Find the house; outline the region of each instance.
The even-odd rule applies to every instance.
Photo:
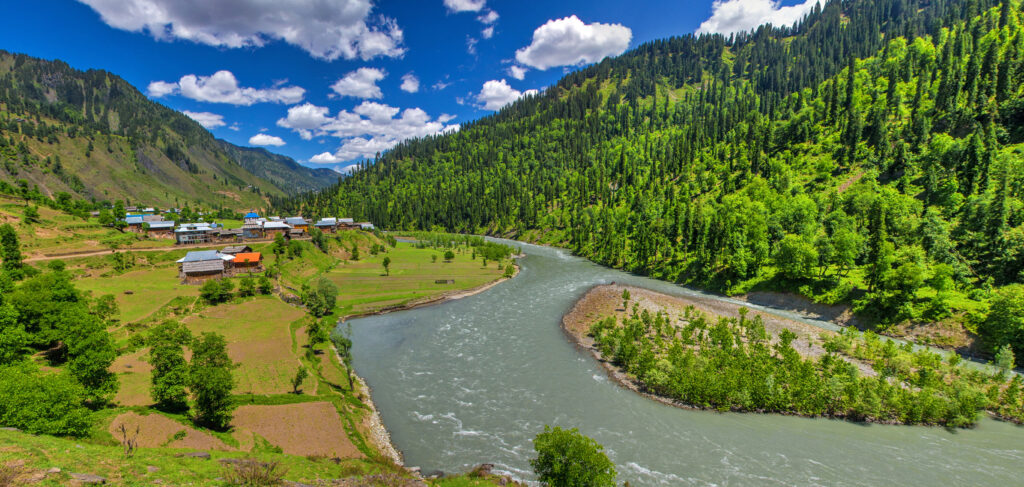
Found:
[[[264,219],[261,218],[251,222],[248,221],[241,227],[243,239],[256,239],[263,238],[264,233],[263,226]]]
[[[254,223],[258,223],[260,219],[260,216],[255,212],[249,212],[244,215],[244,222],[245,224]]]
[[[359,224],[355,223],[353,218],[340,218],[336,221],[338,221],[338,225],[337,225],[339,229],[358,229],[360,228]]]
[[[126,215],[124,220],[127,225],[128,230],[135,232],[142,232],[144,220],[144,217],[141,215]]]
[[[291,217],[287,218],[283,221],[294,229],[300,229],[304,231],[308,230],[309,222],[301,217]]]
[[[291,228],[289,225],[283,222],[268,221],[261,224],[262,232],[264,238],[273,238],[278,234],[285,236],[287,236],[288,232]]]
[[[250,246],[244,245],[235,245],[231,246],[225,247],[219,251],[227,255],[238,255],[236,254],[251,252],[252,250]]]
[[[142,216],[144,222],[148,223],[155,222],[164,221],[164,217],[162,215],[146,214]]]
[[[227,229],[222,227],[220,228],[216,228],[212,234],[212,237],[215,242],[232,242],[241,241],[243,238],[243,231],[241,228],[235,229]]]
[[[189,244],[208,243],[212,241],[215,230],[207,224],[203,223],[195,223],[191,224],[183,224],[175,230],[176,244]]]
[[[186,284],[196,284],[212,278],[218,278],[222,277],[231,270],[231,263],[234,259],[234,256],[226,255],[214,250],[206,250],[188,252],[185,257],[178,260],[179,265],[179,276]]]
[[[159,238],[174,238],[175,222],[173,221],[154,221],[152,222],[145,223],[144,228],[147,236]]]
[[[234,260],[232,261],[232,265],[235,272],[261,272],[263,268],[262,265],[262,254],[258,252],[243,252],[234,255]]]
[[[335,218],[322,218],[314,224],[314,227],[324,232],[329,233],[333,233],[337,230],[338,226],[338,220]]]
[[[369,222],[361,222],[356,224],[361,228],[359,229],[370,231],[368,230],[372,230],[375,228],[373,224]]]
[[[299,228],[292,228],[288,230],[286,237],[290,239],[293,238],[301,238],[306,237],[306,230]]]

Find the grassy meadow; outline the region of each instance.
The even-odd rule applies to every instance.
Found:
[[[66,485],[71,471],[101,475],[112,485],[222,485],[226,467],[217,459],[245,457],[280,463],[287,480],[313,483],[316,479],[376,475],[396,479],[410,476],[382,454],[369,427],[368,392],[357,379],[350,385],[349,372],[327,342],[310,349],[307,330],[314,321],[302,306],[282,299],[301,292],[302,285],[322,276],[336,284],[339,291],[336,309],[326,319],[408,303],[477,287],[500,278],[504,269],[492,261],[486,268],[466,250],[445,263],[442,251],[400,243],[393,249],[371,233],[348,231],[329,236],[327,253],[306,242],[298,242],[299,254],[274,256],[270,243],[251,245],[263,254],[279,294],[239,298],[214,306],[199,298],[199,286],[180,284],[175,262],[186,250],[134,252],[128,268],[115,269],[115,256],[105,255],[64,259],[77,287],[95,297],[113,295],[118,308],[111,332],[120,354],[111,366],[121,385],[110,407],[94,411],[95,431],[89,438],[67,439],[0,430],[0,466],[10,465],[37,485]],[[235,380],[234,401],[238,406],[230,430],[222,432],[197,427],[185,415],[162,412],[151,407],[149,351],[143,338],[149,328],[167,319],[179,320],[195,335],[212,331],[226,336]],[[123,453],[118,427],[123,424],[131,430],[138,427],[140,449],[130,458]],[[461,486],[494,485],[494,479],[466,475],[434,481],[432,485]],[[291,380],[301,365],[311,373],[294,394]],[[210,452],[214,461],[177,456],[192,451]],[[389,276],[381,265],[385,256],[391,259]],[[46,474],[46,470],[56,465],[62,472]],[[454,280],[454,284],[435,284],[437,279]]]

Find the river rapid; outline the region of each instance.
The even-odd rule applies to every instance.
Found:
[[[953,431],[934,427],[878,425],[777,415],[722,413],[679,409],[652,401],[614,384],[588,352],[575,348],[560,328],[561,317],[592,285],[619,282],[678,296],[708,295],[674,285],[602,267],[558,249],[508,242],[523,249],[520,275],[480,294],[434,306],[351,320],[354,370],[367,381],[383,420],[407,466],[418,466],[424,471],[462,472],[482,463],[495,463],[495,470],[528,480],[533,478],[528,461],[534,455],[531,440],[547,424],[577,429],[601,443],[619,472],[619,479],[635,486],[692,485],[1024,485],[1024,428],[985,418],[974,429]],[[803,319],[792,313],[772,310],[777,314],[834,330],[833,324]]]

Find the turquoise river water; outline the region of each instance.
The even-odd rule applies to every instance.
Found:
[[[516,243],[525,253],[518,276],[477,295],[423,308],[352,320],[354,368],[368,383],[383,420],[406,464],[427,471],[463,472],[481,463],[494,463],[497,470],[529,481],[532,477],[528,461],[533,455],[531,440],[546,424],[577,428],[603,445],[619,472],[619,479],[635,486],[680,485],[1024,485],[1024,428],[985,418],[975,429],[951,431],[942,428],[859,424],[836,420],[684,410],[657,403],[614,384],[588,352],[577,349],[560,329],[561,316],[593,285],[613,282],[626,283],[676,295],[704,295],[679,286],[602,267],[562,250]],[[831,324],[803,319],[807,323],[834,328]],[[772,311],[791,318],[797,317],[784,311]]]

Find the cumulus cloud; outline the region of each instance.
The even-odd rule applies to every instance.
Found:
[[[178,91],[178,83],[174,82],[154,81],[147,86],[147,93],[151,96],[157,98],[173,94]]]
[[[464,12],[469,11],[476,12],[481,10],[486,5],[486,0],[444,0],[444,4],[450,12]]]
[[[251,136],[248,142],[250,145],[261,146],[284,146],[285,142],[279,137],[261,133]]]
[[[479,94],[476,95],[476,100],[481,108],[488,110],[498,110],[507,105],[524,96],[532,95],[539,92],[536,90],[528,90],[521,92],[511,87],[503,78],[502,80],[491,80],[484,83]]]
[[[763,24],[771,24],[777,26],[791,26],[812,10],[819,0],[806,0],[802,3],[791,6],[782,6],[780,0],[715,0],[712,5],[712,15],[698,27],[697,34],[716,33],[726,34],[751,30]]]
[[[307,140],[315,136],[331,136],[342,140],[341,146],[334,152],[325,152],[311,157],[310,162],[321,164],[334,164],[359,158],[371,158],[378,152],[386,151],[406,139],[437,134],[457,129],[457,125],[446,125],[453,117],[446,115],[433,119],[420,108],[401,109],[373,101],[364,101],[350,111],[342,110],[334,116],[329,116],[329,108],[306,104],[290,108],[286,117],[277,121],[278,126],[292,129]]]
[[[626,50],[632,37],[631,29],[620,24],[603,24],[599,23],[585,24],[574,15],[569,17],[549,21],[535,30],[530,45],[516,51],[516,60],[521,64],[543,70],[558,66],[569,66],[597,62],[608,56],[618,55]]]
[[[419,91],[420,83],[418,78],[412,73],[408,73],[402,76],[402,82],[400,86],[400,90],[410,93],[415,93]]]
[[[515,65],[513,65],[508,68],[507,73],[512,77],[518,80],[523,80],[527,71],[527,68]]]
[[[209,112],[194,112],[186,110],[182,112],[182,113],[197,122],[205,128],[209,130],[226,125],[222,115]]]
[[[194,100],[213,103],[223,103],[248,106],[256,103],[269,102],[288,104],[301,102],[306,91],[302,88],[297,86],[277,86],[272,88],[262,89],[247,87],[240,87],[236,78],[230,71],[222,70],[210,76],[197,76],[193,74],[185,75],[177,82],[155,81],[149,84],[147,90],[150,96],[157,97],[178,94]]]
[[[212,46],[233,48],[260,47],[271,41],[280,40],[304,50],[314,57],[327,60],[360,58],[367,60],[377,56],[394,57],[404,55],[403,32],[393,20],[382,16],[371,18],[374,0],[226,0],[78,0],[93,8],[108,26],[132,32],[147,32],[157,40],[183,39]]]
[[[489,39],[493,37],[495,26],[491,25],[481,30],[481,37],[484,39]]]
[[[375,84],[386,77],[386,72],[380,69],[363,67],[348,73],[331,86],[333,91],[342,96],[350,96],[360,98],[381,98],[383,95],[381,89]]]

